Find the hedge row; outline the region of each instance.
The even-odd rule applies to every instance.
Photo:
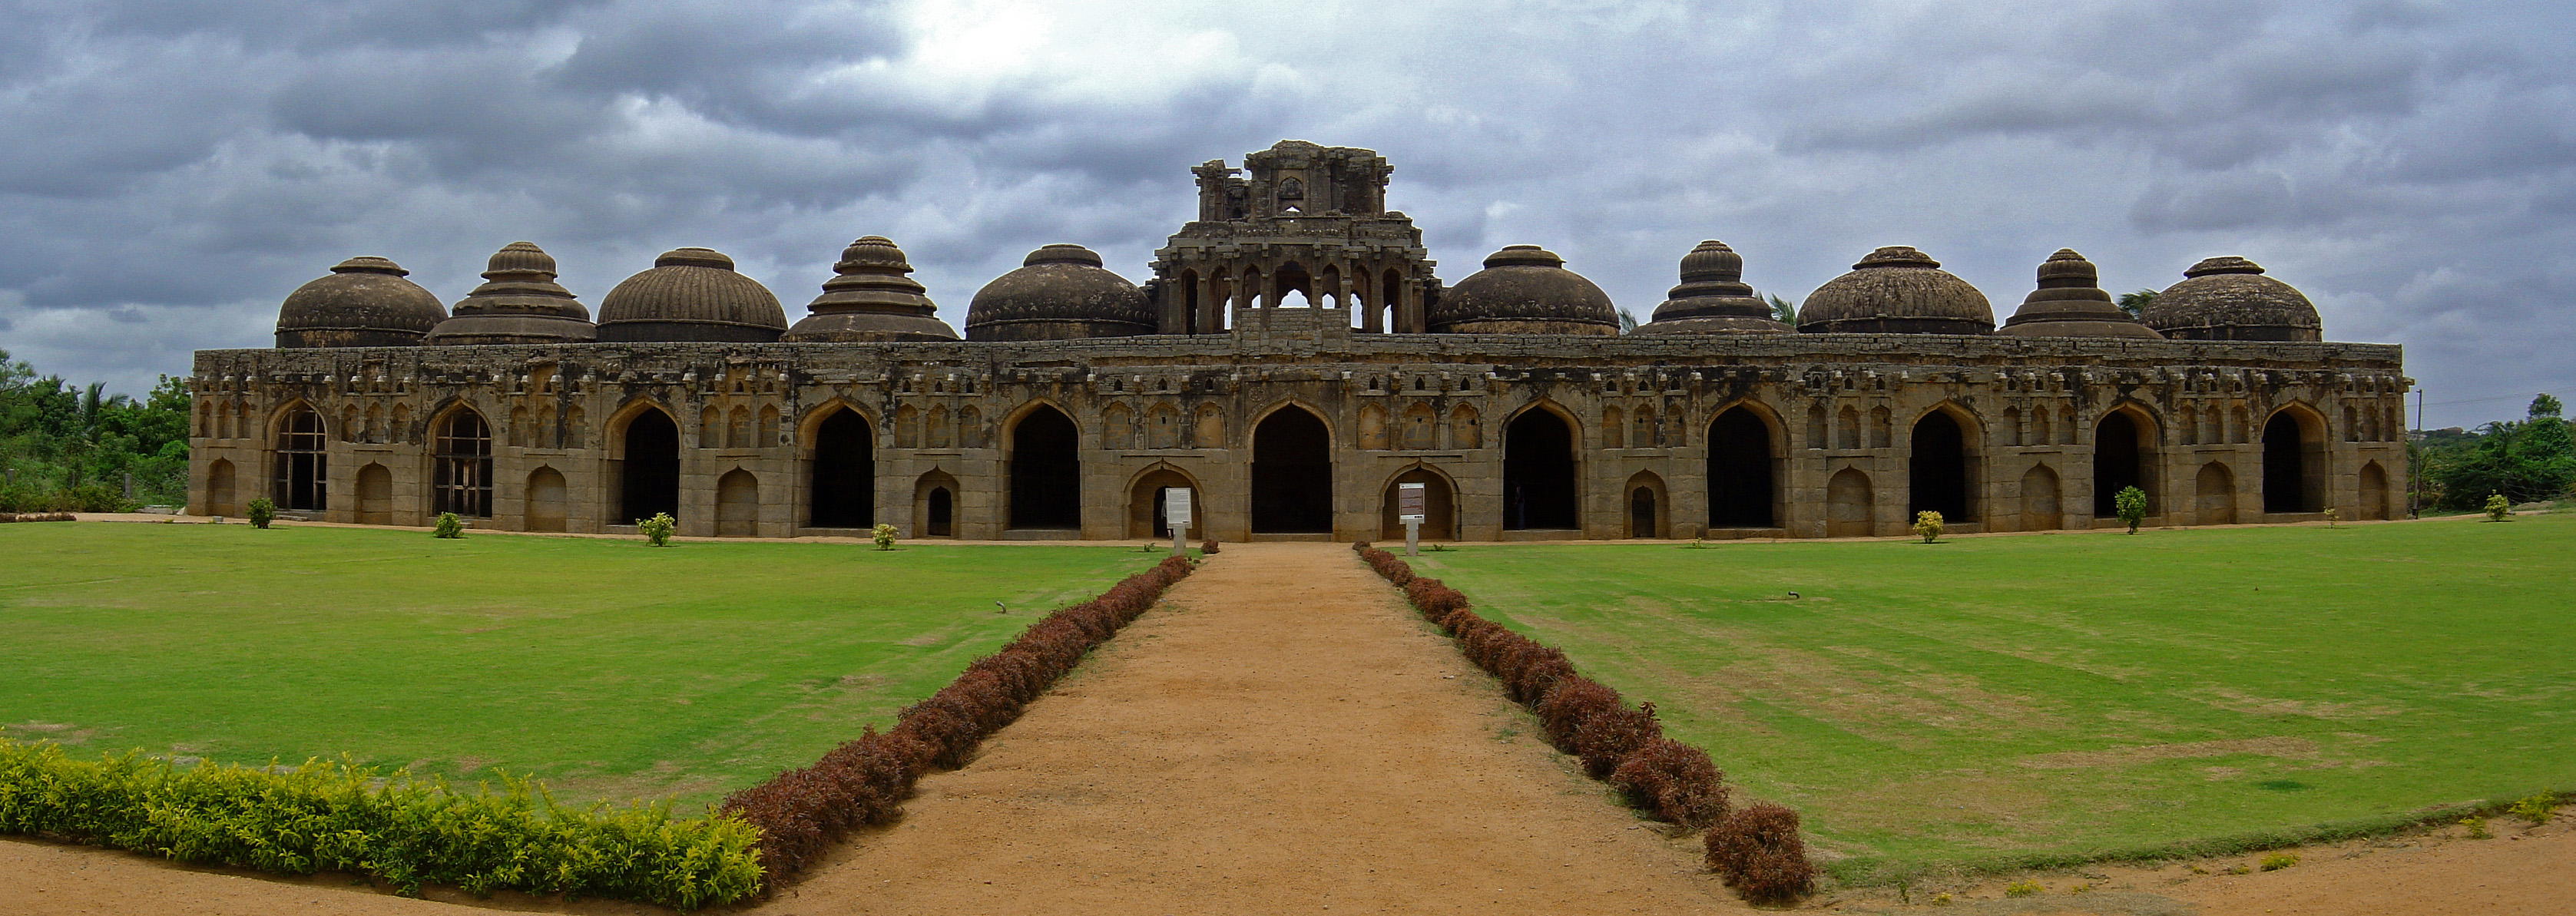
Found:
[[[1408,563],[1391,553],[1358,541],[1353,548],[1372,569],[1399,588],[1422,616],[1442,628],[1470,661],[1497,678],[1511,699],[1533,711],[1551,745],[1580,759],[1587,773],[1622,790],[1629,803],[1654,818],[1689,828],[1703,828],[1709,866],[1749,899],[1760,902],[1788,901],[1812,889],[1815,870],[1805,855],[1796,813],[1782,806],[1761,803],[1731,813],[1724,778],[1704,751],[1663,736],[1652,702],[1629,708],[1615,690],[1578,674],[1564,654],[1474,614],[1466,596],[1437,579],[1416,576]]]
[[[294,875],[333,870],[368,874],[413,895],[423,883],[451,884],[479,895],[501,887],[536,893],[617,897],[689,909],[746,898],[761,887],[751,826],[731,817],[673,819],[666,803],[620,810],[563,808],[528,781],[504,778],[499,793],[480,786],[470,794],[403,776],[378,780],[374,770],[316,759],[294,769],[213,764],[182,766],[132,753],[98,760],[74,760],[52,743],[23,744],[0,739],[0,831],[146,852],[182,862],[219,864]]]
[[[880,734],[870,725],[860,737],[834,748],[812,766],[784,771],[765,783],[731,794],[718,808],[759,828],[758,860],[773,883],[799,872],[830,844],[860,825],[892,821],[917,780],[933,767],[962,767],[983,739],[1010,722],[1091,651],[1150,608],[1166,589],[1191,573],[1189,561],[1173,556],[1148,570],[1125,579],[1096,598],[1052,613],[995,654],[974,661],[959,677],[924,701],[902,710],[894,727]]]
[[[50,513],[0,513],[0,523],[31,522],[65,522],[76,521],[76,516],[69,512],[54,512]]]

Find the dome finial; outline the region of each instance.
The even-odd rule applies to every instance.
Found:
[[[872,235],[861,237],[846,247],[834,267],[835,276],[822,285],[823,292],[808,305],[809,313],[780,339],[787,342],[862,342],[958,339],[955,331],[936,317],[936,307],[924,294],[924,287],[907,276],[913,270],[903,252],[888,238]]]

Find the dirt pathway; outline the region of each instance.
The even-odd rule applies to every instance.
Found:
[[[899,826],[857,839],[812,878],[755,911],[763,913],[1193,913],[1364,912],[1693,913],[1742,909],[1728,892],[1696,869],[1694,843],[1667,840],[1626,813],[1530,735],[1522,715],[1340,544],[1243,544],[1205,566],[986,747],[971,767],[925,780]]]

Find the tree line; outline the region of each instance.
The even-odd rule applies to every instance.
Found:
[[[55,375],[39,376],[35,367],[0,350],[0,512],[129,511],[144,505],[181,505],[186,501],[191,397],[183,379],[164,375],[143,400],[105,392],[103,381],[80,386]]]
[[[2490,495],[2501,494],[2514,504],[2567,499],[2576,483],[2576,431],[2563,416],[2563,403],[2545,392],[2532,400],[2524,420],[2490,422],[2473,431],[2447,430],[2425,432],[2415,446],[2424,504],[2437,510],[2477,511]]]

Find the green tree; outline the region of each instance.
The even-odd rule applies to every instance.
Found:
[[[2149,288],[2122,294],[2116,300],[2117,307],[2131,317],[2142,320],[2144,312],[2154,299],[2159,295],[2159,291]]]
[[[132,507],[124,491],[124,474],[133,474],[135,500],[176,504],[185,499],[188,431],[192,407],[184,381],[165,376],[144,401],[106,392],[103,382],[75,387],[57,376],[40,376],[34,367],[0,350],[0,464],[7,472],[0,487],[0,511],[108,511]]]
[[[1620,334],[1626,334],[1633,333],[1639,325],[1639,320],[1633,311],[1627,308],[1619,308],[1617,312]]]
[[[2147,495],[2137,486],[2127,486],[2114,494],[2115,513],[2127,526],[2127,534],[2135,535],[2147,512]]]
[[[2481,428],[2472,446],[2439,449],[2426,456],[2426,476],[2439,492],[2439,505],[2454,510],[2477,510],[2486,494],[2498,494],[2513,503],[2545,501],[2564,497],[2576,480],[2576,441],[2572,441],[2559,400],[2543,393],[2531,403],[2526,420],[2492,422]]]
[[[1764,298],[1771,308],[1774,318],[1785,323],[1795,325],[1798,320],[1798,306],[1782,297],[1776,294],[1766,294]]]

